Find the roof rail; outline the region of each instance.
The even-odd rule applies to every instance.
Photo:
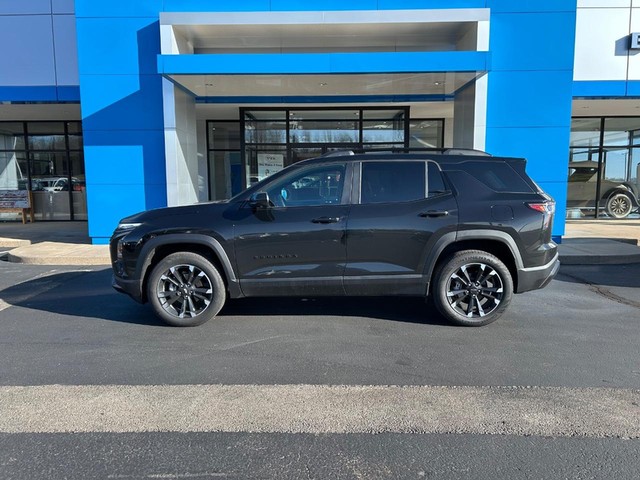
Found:
[[[489,153],[479,150],[463,148],[435,148],[413,147],[393,147],[391,148],[382,148],[378,149],[374,148],[369,148],[365,149],[361,148],[348,149],[331,151],[314,158],[323,158],[347,156],[351,156],[357,154],[404,153],[414,153],[418,152],[433,153],[443,155],[467,155],[484,156],[491,157]]]
[[[388,147],[386,148],[369,148],[365,149],[361,148],[352,149],[338,150],[326,153],[320,156],[321,158],[328,157],[360,154],[375,153],[407,153],[424,152],[441,154],[446,155],[465,155],[492,156],[488,153],[480,150],[465,148],[453,148],[449,147],[445,148],[407,147]]]

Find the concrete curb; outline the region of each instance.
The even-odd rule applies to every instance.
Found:
[[[53,242],[43,242],[37,244],[16,248],[7,253],[9,262],[28,264],[41,265],[110,265],[109,247],[106,245],[96,245],[72,244]]]
[[[19,239],[0,237],[0,248],[5,248],[10,249],[32,245],[30,240]]]

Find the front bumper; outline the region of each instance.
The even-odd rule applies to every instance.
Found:
[[[118,292],[127,294],[139,303],[143,303],[141,288],[139,280],[135,280],[125,279],[112,275],[112,287]]]
[[[559,256],[556,254],[551,262],[545,265],[539,267],[535,267],[518,269],[517,288],[515,293],[522,293],[528,291],[544,288],[556,275],[558,273],[560,266]]]

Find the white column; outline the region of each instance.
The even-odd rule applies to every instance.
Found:
[[[198,202],[199,198],[198,177],[198,165],[195,98],[178,88],[168,80],[163,79],[163,101],[167,194],[167,202],[168,206],[184,205]]]

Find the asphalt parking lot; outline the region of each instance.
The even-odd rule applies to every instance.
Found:
[[[0,408],[35,422],[49,394],[36,388],[77,388],[85,410],[71,410],[76,417],[73,429],[66,424],[65,410],[37,423],[15,422],[13,428],[0,421],[0,478],[53,478],[63,471],[66,478],[307,478],[636,478],[640,465],[638,390],[640,386],[639,322],[640,313],[638,266],[563,266],[560,275],[544,290],[516,296],[507,314],[483,329],[449,326],[421,299],[386,298],[246,299],[229,302],[218,319],[196,328],[176,329],[159,323],[149,309],[110,289],[110,272],[104,268],[30,266],[0,262]],[[366,409],[347,419],[347,405],[317,429],[295,409],[264,424],[239,424],[237,431],[216,426],[162,429],[166,418],[190,418],[180,405],[198,406],[197,395],[169,410],[165,400],[172,387],[183,385],[232,390],[233,401],[211,400],[217,416],[224,403],[234,419],[244,411],[238,403],[249,388],[278,388],[269,404],[312,408],[322,397],[314,394],[296,401],[297,390],[323,386],[379,386],[380,405],[407,402],[385,386],[420,387],[421,401],[437,413],[433,424],[410,413],[399,421],[393,412],[380,420],[379,429],[368,434],[365,426],[371,417]],[[96,407],[109,394],[124,412],[159,402],[162,410],[143,417],[138,428],[97,428],[87,402]],[[500,417],[502,404],[513,405],[513,391],[506,387],[527,387],[532,412],[556,411],[557,416],[539,423],[551,426],[550,434],[536,434],[518,415]],[[626,417],[620,425],[611,420],[579,429],[580,417],[572,405],[585,406],[584,418],[598,416],[588,409],[609,404]],[[449,414],[462,404],[465,412],[478,403],[478,387],[486,401],[486,387],[498,395],[469,418],[474,427]],[[558,421],[563,407],[578,415],[570,426]],[[293,428],[287,425],[296,414],[302,416]],[[152,387],[142,398],[136,388]],[[623,394],[624,405],[613,402],[618,394]]]

